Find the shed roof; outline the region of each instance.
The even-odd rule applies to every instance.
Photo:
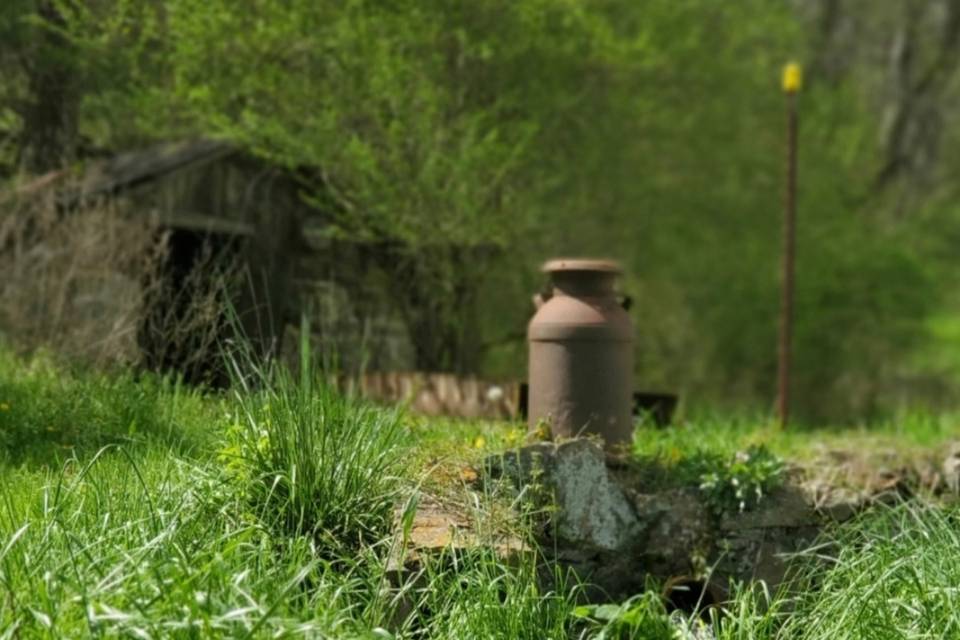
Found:
[[[88,163],[78,175],[69,169],[62,170],[43,175],[16,189],[15,196],[30,197],[51,188],[56,189],[58,206],[71,208],[101,197],[113,195],[185,168],[206,164],[238,152],[237,148],[223,141],[199,138],[194,139],[160,143],[138,150],[121,153],[112,157]]]
[[[84,172],[79,185],[71,196],[78,200],[114,194],[179,170],[208,163],[237,152],[237,148],[223,141],[204,139],[195,139],[176,142],[161,143],[141,150],[126,152],[93,164]]]

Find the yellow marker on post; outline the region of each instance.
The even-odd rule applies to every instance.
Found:
[[[802,87],[802,67],[797,63],[789,63],[784,67],[783,72],[782,84],[784,92],[790,94],[797,93]]]

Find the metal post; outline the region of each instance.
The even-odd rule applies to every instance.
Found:
[[[796,185],[797,163],[797,94],[801,85],[801,67],[793,62],[784,68],[783,79],[783,89],[786,95],[787,109],[787,153],[783,236],[782,271],[778,356],[778,387],[777,410],[780,426],[785,428],[789,420],[790,398],[791,351],[794,297],[796,234]]]

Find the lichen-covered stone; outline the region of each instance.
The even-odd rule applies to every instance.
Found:
[[[793,486],[784,486],[775,490],[763,498],[755,508],[741,512],[734,511],[725,513],[720,522],[720,529],[727,530],[804,527],[816,524],[819,520],[816,512],[801,489]]]
[[[538,488],[537,494],[544,490],[550,493],[558,508],[554,530],[558,539],[564,543],[597,551],[611,551],[623,548],[631,543],[638,534],[639,524],[631,504],[620,487],[611,477],[606,465],[606,456],[599,444],[587,439],[576,439],[557,444],[546,442],[537,443],[487,459],[484,466],[489,476],[509,479],[519,488],[533,485]]]
[[[551,471],[557,446],[551,442],[538,442],[515,450],[487,457],[483,464],[485,474],[490,478],[505,478],[510,480],[519,488],[537,481]]]
[[[700,571],[704,556],[712,545],[712,532],[713,524],[709,510],[693,489],[673,489],[653,494],[636,494],[633,500],[644,534],[642,547],[643,561],[650,571],[660,575],[696,574]]]
[[[639,531],[639,523],[633,508],[620,487],[613,482],[607,470],[603,450],[596,444],[588,440],[579,439],[557,445],[549,478],[557,503],[561,508],[557,523],[557,534],[561,540],[609,551],[620,549],[630,544]]]

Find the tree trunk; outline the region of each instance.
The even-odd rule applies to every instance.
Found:
[[[65,27],[64,21],[52,1],[46,0],[38,4],[37,15],[50,26],[35,29],[36,40],[31,53],[26,56],[25,65],[29,98],[20,110],[23,127],[18,161],[22,168],[31,173],[39,174],[61,168],[74,159],[77,144],[79,107],[79,86],[74,59],[75,52],[70,42],[56,30]]]

